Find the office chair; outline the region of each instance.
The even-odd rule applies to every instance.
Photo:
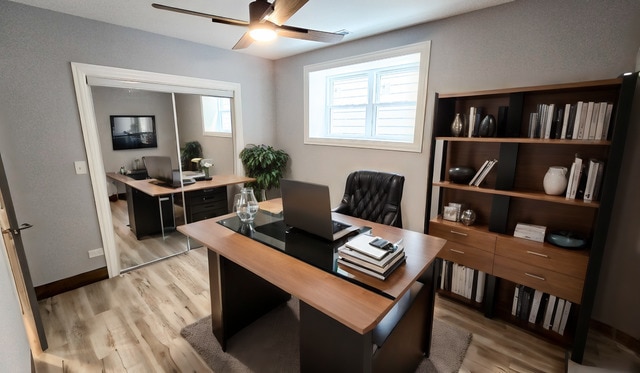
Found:
[[[396,174],[373,171],[362,170],[353,172],[347,177],[344,195],[339,206],[332,211],[383,224],[402,228],[401,209],[401,203],[404,181],[404,176]]]

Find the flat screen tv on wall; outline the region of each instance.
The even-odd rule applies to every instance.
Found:
[[[155,121],[155,115],[110,115],[112,140],[113,150],[137,149],[142,148],[157,148],[157,139]]]

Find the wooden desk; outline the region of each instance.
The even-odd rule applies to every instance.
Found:
[[[174,195],[178,194],[184,198],[186,221],[191,222],[222,215],[228,213],[228,207],[227,186],[254,181],[253,178],[235,175],[214,175],[211,180],[198,181],[192,184],[177,188],[173,188],[156,184],[154,179],[137,180],[118,173],[111,172],[106,174],[108,178],[125,184],[127,191],[127,199],[130,227],[138,239],[149,235],[162,233],[163,237],[166,229],[175,229],[175,218],[173,212]]]
[[[431,265],[446,241],[420,233],[374,223],[334,213],[334,219],[352,224],[373,227],[373,233],[391,241],[404,240],[407,261],[384,281],[351,270],[359,281],[391,295],[387,297],[313,266],[218,224],[217,221],[234,215],[205,220],[178,227],[180,232],[200,242],[209,249],[210,285],[214,334],[224,350],[227,340],[236,332],[293,295],[300,300],[301,343],[301,371],[403,371],[414,369],[424,354],[429,352],[433,312],[433,286],[430,282],[421,287],[417,280],[433,269]],[[411,307],[402,317],[384,343],[372,354],[374,334],[387,314],[410,295],[413,301]],[[244,320],[235,320],[236,313],[255,311]],[[255,288],[256,294],[248,294]]]

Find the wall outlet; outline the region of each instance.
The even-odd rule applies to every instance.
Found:
[[[87,165],[85,161],[75,161],[74,163],[76,174],[80,175],[81,174],[86,174],[87,172]]]
[[[89,250],[88,252],[89,258],[93,258],[104,255],[104,251],[103,248],[99,248],[97,249]]]

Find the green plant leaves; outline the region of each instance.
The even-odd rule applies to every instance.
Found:
[[[263,189],[268,190],[275,187],[279,187],[280,181],[290,156],[284,150],[277,150],[272,147],[263,144],[259,146],[253,145],[249,145],[240,152],[240,158],[245,168],[245,172],[247,176],[255,178],[257,180],[247,185],[257,189]]]

